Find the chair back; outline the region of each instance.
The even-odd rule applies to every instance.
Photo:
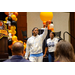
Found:
[[[59,37],[60,39],[61,35],[61,31],[57,32],[55,32],[55,37]]]
[[[26,36],[27,38],[27,31],[22,31],[21,29],[22,33],[22,36]]]

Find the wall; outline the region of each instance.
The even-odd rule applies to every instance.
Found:
[[[61,31],[61,36],[63,39],[63,33],[66,31],[70,32],[70,19],[69,21],[70,17],[70,13],[60,12],[53,12],[53,19],[52,19],[54,26],[54,31],[56,32]],[[43,27],[43,23],[40,18],[40,12],[27,12],[27,34],[29,38],[32,34],[32,30],[34,27],[38,27],[39,29]],[[70,41],[70,37],[66,34],[66,38],[64,38],[68,41]]]

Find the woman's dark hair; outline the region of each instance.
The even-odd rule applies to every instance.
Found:
[[[54,51],[55,61],[64,62],[75,62],[75,58],[73,46],[68,42],[63,40],[61,40],[61,41],[57,43],[55,53]]]
[[[50,34],[51,32],[54,36],[55,38],[55,33],[51,31]]]

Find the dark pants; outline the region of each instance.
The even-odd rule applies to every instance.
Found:
[[[54,52],[49,52],[48,55],[48,61],[50,62],[54,62]]]

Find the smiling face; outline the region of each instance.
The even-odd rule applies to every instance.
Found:
[[[51,31],[50,36],[50,38],[53,39],[54,37],[54,35]]]
[[[38,32],[38,28],[35,28],[33,31],[33,35],[36,36],[37,36]]]

